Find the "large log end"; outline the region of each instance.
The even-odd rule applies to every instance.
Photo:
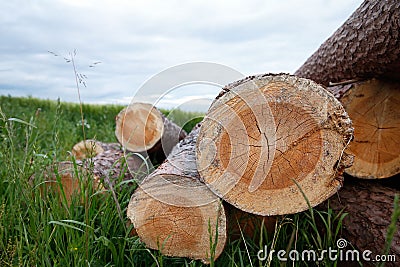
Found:
[[[142,241],[150,248],[159,250],[163,254],[169,256],[187,257],[193,259],[199,259],[205,262],[209,262],[211,258],[215,259],[222,253],[226,240],[226,221],[224,209],[220,200],[213,194],[209,190],[206,186],[199,181],[185,176],[169,175],[160,175],[147,177],[140,186],[136,190],[132,197],[128,207],[127,215],[133,223],[137,233]]]
[[[219,196],[231,204],[245,211],[263,216],[296,213],[309,208],[305,196],[313,207],[337,192],[341,185],[341,171],[352,161],[343,152],[351,140],[353,132],[350,119],[339,101],[321,86],[309,80],[284,74],[253,76],[226,86],[211,106],[202,124],[196,148],[198,170],[205,183]]]

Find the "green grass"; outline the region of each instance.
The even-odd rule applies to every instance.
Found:
[[[0,116],[0,266],[196,266],[203,266],[201,262],[183,258],[174,258],[162,256],[159,252],[147,249],[136,236],[129,236],[131,228],[127,226],[127,219],[119,216],[116,202],[111,193],[97,194],[83,174],[78,174],[83,190],[70,204],[50,191],[46,194],[40,194],[40,186],[44,181],[43,170],[52,163],[68,159],[72,146],[83,139],[80,110],[79,105],[31,98],[18,98],[3,96],[0,99],[1,108]],[[313,249],[320,251],[330,246],[335,247],[344,214],[334,214],[329,208],[325,211],[318,211],[310,208],[309,211],[293,215],[280,217],[274,233],[269,233],[262,227],[256,231],[255,237],[229,241],[222,255],[212,264],[218,266],[278,266],[282,263],[275,257],[270,261],[258,261],[257,256],[258,251],[265,246],[277,250],[304,249]],[[84,127],[86,138],[92,138],[106,142],[116,142],[114,134],[114,118],[123,107],[115,105],[83,105]],[[184,124],[187,131],[201,118],[201,114],[175,111],[169,116],[179,124]],[[117,200],[125,216],[128,203],[135,186],[119,188],[118,182],[115,189],[117,193]],[[315,262],[295,262],[295,266],[316,266]],[[318,265],[333,266],[337,263],[325,261]],[[290,260],[285,264],[292,265]],[[213,246],[212,239],[209,246]]]

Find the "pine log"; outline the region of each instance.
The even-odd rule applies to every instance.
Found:
[[[104,150],[99,143],[95,140],[84,140],[74,145],[71,151],[71,154],[78,160],[82,160],[88,158],[92,158],[97,155],[103,152]]]
[[[375,178],[388,178],[400,172],[400,82],[395,82],[373,79],[367,81],[329,87],[327,89],[333,93],[341,102],[345,108],[353,122],[354,129],[354,140],[348,148],[348,153],[355,155],[353,166],[352,166],[345,171],[351,175],[360,178],[374,179]]]
[[[196,168],[194,148],[199,129],[195,128],[188,136],[175,146],[167,159],[153,173],[146,177],[133,194],[128,207],[127,214],[134,226],[141,240],[150,248],[160,250],[162,254],[170,256],[186,257],[194,259],[200,259],[208,263],[211,257],[218,258],[224,247],[226,240],[226,219],[223,205],[219,198],[212,193],[200,180]]]
[[[334,34],[322,44],[319,48],[294,74],[298,76],[311,79],[318,83],[328,86],[329,84],[347,80],[360,79],[369,79],[375,77],[400,80],[400,1],[396,0],[377,1],[375,0],[366,0]]]
[[[340,188],[342,180],[341,175],[345,167],[351,165],[352,157],[347,155],[344,150],[351,140],[353,132],[350,119],[338,100],[323,88],[312,81],[285,74],[266,74],[264,75],[252,76],[226,86],[210,107],[203,121],[196,148],[197,164],[201,177],[210,189],[219,196],[236,207],[247,212],[262,215],[279,215],[299,212],[308,209],[302,190],[313,207],[328,198]]]
[[[115,134],[120,144],[129,151],[136,152],[146,152],[151,153],[161,149],[166,156],[170,153],[175,144],[176,144],[186,136],[186,132],[174,123],[166,118],[160,111],[150,104],[144,103],[131,103],[129,106],[120,111],[116,118],[116,125]]]
[[[375,255],[379,255],[383,254],[388,228],[391,222],[391,218],[393,213],[394,194],[400,195],[400,188],[396,188],[385,186],[381,182],[352,179],[350,177],[345,180],[343,188],[335,195],[322,205],[325,211],[328,203],[335,213],[343,212],[348,213],[342,224],[342,232],[340,237],[345,239],[348,243],[345,249],[353,249],[352,245],[361,253],[366,250],[373,251],[369,258],[374,259]],[[399,266],[400,256],[400,220],[397,220],[397,226],[389,253],[396,256],[396,263],[391,262],[387,262],[385,266]],[[375,262],[364,262],[369,266]]]
[[[92,158],[99,154],[103,153],[105,150],[109,150],[113,149],[115,150],[119,150],[121,149],[119,144],[117,143],[104,143],[96,140],[88,139],[89,140],[84,140],[74,145],[71,151],[71,153],[77,160],[81,160],[89,158]]]
[[[149,160],[145,158],[145,155],[124,151],[120,144],[116,143],[106,143],[94,140],[88,140],[77,143],[72,150],[72,154],[77,158],[76,163],[80,166],[92,171],[94,175],[103,179],[107,188],[107,185],[114,185],[116,181],[121,180],[127,181],[135,179],[139,183],[148,173],[152,171],[152,166]]]
[[[151,165],[149,161],[145,161],[144,157],[134,153],[130,153],[126,154],[118,143],[104,143],[92,140],[88,140],[78,143],[73,147],[72,154],[81,160],[75,160],[75,164],[70,161],[59,162],[51,165],[44,172],[45,188],[53,190],[61,197],[65,196],[67,203],[70,204],[73,197],[81,192],[81,188],[89,186],[87,179],[91,179],[90,184],[94,190],[99,191],[106,189],[112,189],[115,185],[117,181],[134,181],[139,182],[152,170],[147,168]],[[35,175],[30,178],[30,183],[34,183]],[[42,192],[45,189],[41,187]]]
[[[88,172],[84,167],[77,165],[72,164],[74,163],[67,161],[56,163],[48,167],[43,173],[45,181],[39,188],[43,196],[45,196],[49,190],[53,191],[59,198],[61,203],[64,198],[68,205],[71,204],[73,198],[79,196],[80,196],[81,188],[87,184],[89,178],[93,180],[89,182],[94,191],[100,191],[104,189],[104,188],[99,177]],[[34,185],[35,176],[30,177],[30,183]]]

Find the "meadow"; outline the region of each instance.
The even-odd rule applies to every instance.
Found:
[[[84,139],[95,139],[105,142],[116,142],[114,118],[123,107],[118,105],[83,105],[31,98],[0,96],[0,262],[0,266],[201,266],[205,265],[200,261],[162,256],[158,251],[147,249],[137,236],[130,236],[131,226],[127,226],[126,210],[130,197],[136,186],[116,185],[117,200],[107,191],[103,195],[96,194],[87,179],[81,179],[81,193],[70,203],[51,192],[42,195],[40,189],[45,180],[42,172],[53,163],[71,159],[70,151],[73,145]],[[341,223],[346,214],[334,214],[330,208],[310,209],[302,213],[278,217],[274,232],[269,232],[262,226],[256,230],[253,237],[244,236],[228,242],[222,255],[217,259],[210,258],[210,266],[335,266],[339,263],[326,258],[319,262],[307,261],[294,261],[280,262],[276,257],[258,260],[257,253],[266,246],[270,249],[288,251],[292,249],[321,251],[330,247],[334,248],[341,231]],[[186,121],[185,130],[189,131],[202,116],[198,113],[190,113],[179,111],[169,117],[181,125]],[[118,214],[117,205],[121,205],[123,217]],[[164,115],[170,112],[163,110]]]

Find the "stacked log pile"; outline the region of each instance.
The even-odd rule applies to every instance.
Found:
[[[211,105],[201,125],[196,126],[189,135],[149,104],[133,103],[117,115],[115,133],[119,144],[105,144],[91,139],[78,144],[71,150],[79,167],[87,170],[91,163],[95,185],[109,187],[119,178],[138,181],[139,185],[132,196],[127,211],[127,215],[141,240],[150,248],[159,250],[165,255],[185,257],[210,262],[221,254],[230,234],[234,235],[246,225],[251,225],[245,232],[251,236],[254,225],[250,222],[256,218],[271,226],[275,219],[271,216],[297,213],[308,209],[308,203],[313,207],[330,200],[329,204],[337,213],[344,208],[349,214],[343,222],[343,237],[359,250],[369,249],[378,254],[382,251],[393,208],[394,195],[399,193],[399,188],[391,188],[364,179],[398,179],[400,170],[400,2],[394,0],[382,1],[366,0],[354,13],[305,63],[294,75],[282,74],[268,74],[251,76],[225,86]],[[67,174],[71,163],[62,163],[59,168],[66,173],[65,185],[71,193],[79,189],[74,183],[73,173]],[[153,172],[148,156],[160,152],[167,159]],[[400,234],[396,231],[390,252],[400,258]],[[344,172],[361,180],[344,181]],[[246,218],[238,224],[238,218]]]
[[[227,228],[226,218],[246,218],[245,214],[254,214],[239,223],[239,227],[249,224],[251,236],[251,221],[257,216],[264,216],[264,223],[269,224],[275,220],[266,216],[288,214],[302,211],[308,208],[305,194],[312,206],[318,205],[340,189],[344,167],[351,165],[352,157],[348,156],[344,151],[352,137],[353,130],[350,119],[338,100],[322,87],[312,81],[285,74],[267,74],[250,77],[226,86],[212,104],[203,121],[201,127],[197,127],[184,139],[175,146],[166,160],[153,173],[146,177],[132,196],[128,209],[128,215],[143,242],[150,248],[159,249],[166,255],[181,256],[208,261],[210,256],[219,257],[227,238],[227,232],[234,232]],[[210,234],[215,243],[213,255],[210,249]],[[228,223],[229,227],[234,228],[235,223]]]
[[[372,181],[356,181],[352,179],[346,179],[343,188],[338,195],[331,199],[330,205],[337,212],[343,210],[349,213],[343,222],[344,230],[343,237],[360,250],[368,249],[378,254],[382,252],[393,208],[394,195],[399,195],[400,151],[400,8],[400,2],[395,0],[381,1],[366,0],[336,32],[320,46],[318,50],[296,71],[295,75],[311,79],[323,85],[339,99],[345,108],[353,122],[354,130],[354,140],[347,149],[348,153],[355,155],[353,166],[345,170],[349,175],[362,179],[389,179],[388,183]],[[389,253],[400,259],[400,231],[396,230],[394,238]],[[397,229],[400,228],[400,222],[397,222]]]

